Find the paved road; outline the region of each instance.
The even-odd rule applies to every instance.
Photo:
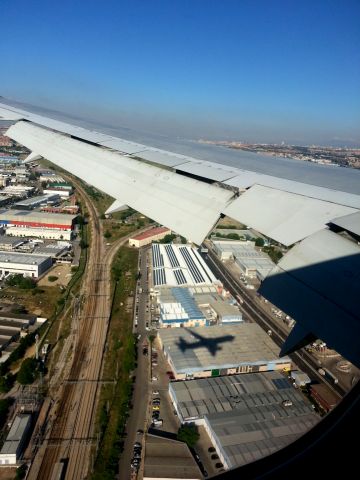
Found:
[[[131,478],[131,469],[130,465],[133,454],[133,445],[135,441],[143,442],[143,436],[136,433],[139,429],[146,431],[146,416],[147,410],[146,406],[149,404],[150,378],[150,351],[148,356],[142,355],[142,346],[143,340],[147,338],[149,333],[146,329],[146,323],[148,316],[146,309],[148,298],[147,256],[150,249],[146,247],[139,250],[139,268],[141,276],[137,286],[137,293],[135,301],[135,321],[137,309],[138,325],[133,331],[142,337],[138,340],[138,360],[137,367],[135,372],[136,378],[133,395],[133,408],[128,419],[126,427],[126,436],[123,453],[121,455],[119,465],[119,480],[126,480]],[[140,287],[144,291],[139,293]]]

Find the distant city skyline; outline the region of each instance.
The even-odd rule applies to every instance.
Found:
[[[117,126],[164,135],[194,139],[229,140],[258,143],[273,143],[360,146],[360,4],[357,0],[339,1],[331,0],[310,2],[229,0],[225,2],[207,0],[189,1],[108,1],[105,6],[98,0],[89,0],[85,6],[66,0],[59,6],[45,1],[3,0],[2,5],[2,26],[0,95],[12,99]]]

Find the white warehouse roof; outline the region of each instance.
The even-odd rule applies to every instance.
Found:
[[[152,245],[153,282],[155,286],[176,286],[213,285],[217,280],[197,251],[189,245],[163,244],[156,244]]]
[[[0,251],[0,263],[9,263],[29,265],[39,265],[47,261],[50,256],[44,257],[44,255],[22,254],[24,253],[4,252]]]

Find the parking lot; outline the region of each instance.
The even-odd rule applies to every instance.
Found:
[[[144,426],[137,422],[138,433],[131,438],[142,443],[144,437],[142,432],[151,427],[157,430],[177,434],[178,430],[181,425],[174,409],[168,393],[168,387],[170,379],[171,369],[161,350],[156,337],[158,314],[156,306],[156,299],[151,299],[151,265],[150,250],[144,248],[141,252],[140,268],[141,274],[137,289],[137,296],[135,300],[134,331],[140,337],[138,353],[140,357],[138,361],[140,369],[144,368],[146,364],[150,367],[147,379],[146,375],[140,374],[139,380],[148,384],[144,387],[148,392]],[[211,442],[204,428],[199,426],[200,439],[195,448],[195,460],[197,455],[203,468],[209,477],[221,471],[214,466],[219,460],[210,458],[215,454]],[[145,455],[147,445],[142,445],[142,451],[131,441],[129,456],[133,465],[133,471],[138,471],[138,478],[142,477],[143,470],[141,462]],[[149,339],[150,335],[156,336],[151,348]]]
[[[175,414],[168,392],[169,377],[166,372],[171,370],[163,354],[158,347],[158,343],[155,339],[153,346],[153,351],[157,353],[157,366],[153,366],[152,369],[153,378],[158,378],[152,381],[152,390],[160,393],[153,395],[153,398],[157,397],[160,398],[160,417],[163,421],[163,425],[157,428],[176,434],[180,426],[180,422]],[[149,417],[149,427],[151,423],[151,419]]]

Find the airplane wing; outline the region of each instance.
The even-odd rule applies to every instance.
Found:
[[[338,168],[335,183],[325,174],[329,167],[316,170],[314,176],[303,181],[291,178],[291,167],[287,173],[288,179],[273,175],[271,158],[266,173],[225,164],[219,148],[219,162],[212,162],[134,142],[44,116],[0,102],[0,117],[14,122],[5,135],[32,150],[28,160],[44,157],[116,199],[108,212],[115,211],[127,205],[175,231],[197,244],[201,243],[222,215],[226,215],[255,229],[285,246],[295,245],[262,283],[262,292],[268,299],[288,313],[301,324],[301,335],[294,330],[289,350],[298,347],[306,334],[313,333],[331,345],[360,367],[360,348],[347,348],[344,339],[337,340],[333,327],[331,336],[325,320],[319,321],[320,311],[326,317],[336,303],[336,325],[340,326],[354,338],[359,338],[360,330],[359,309],[352,308],[356,301],[352,291],[359,291],[358,259],[360,254],[358,221],[360,209],[360,171]],[[335,295],[332,286],[345,276],[354,288],[345,295]],[[351,258],[344,272],[344,258]]]

